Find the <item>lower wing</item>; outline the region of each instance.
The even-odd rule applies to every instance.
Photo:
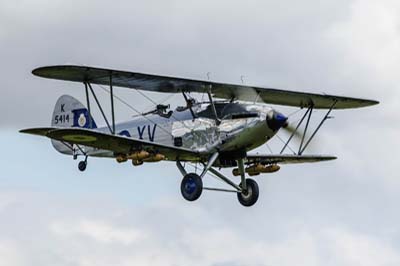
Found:
[[[99,149],[108,150],[117,153],[127,154],[136,150],[145,150],[154,153],[160,153],[166,156],[166,159],[171,160],[194,161],[198,161],[202,158],[200,153],[191,150],[179,147],[175,147],[123,136],[107,134],[88,129],[74,128],[54,128],[48,127],[46,128],[34,128],[22,130],[19,132],[48,137],[52,139],[72,144],[82,145]],[[270,154],[266,155],[260,154],[248,154],[246,158],[246,163],[248,165],[257,163],[268,164],[284,164],[307,163],[318,162],[337,159],[335,156],[315,155],[276,155]]]

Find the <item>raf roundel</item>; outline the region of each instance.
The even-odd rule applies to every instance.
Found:
[[[84,114],[82,113],[81,113],[78,119],[78,124],[80,127],[84,127],[86,123],[86,118]]]

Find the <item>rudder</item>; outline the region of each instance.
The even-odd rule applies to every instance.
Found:
[[[54,108],[51,122],[51,126],[54,127],[64,128],[67,127],[90,128],[98,128],[93,118],[89,119],[89,113],[87,109],[83,104],[73,97],[69,95],[62,95],[57,101]],[[70,148],[61,142],[60,141],[52,140],[52,144],[55,149],[61,153],[71,155],[73,153]]]
[[[62,95],[57,101],[53,113],[52,118],[51,125],[55,127],[68,127],[91,128],[97,128],[96,124],[92,117],[89,119],[89,113],[86,107],[76,99],[69,95]]]

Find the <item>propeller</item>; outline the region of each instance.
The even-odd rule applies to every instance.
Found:
[[[293,134],[294,131],[294,136],[292,137],[299,139],[301,139],[302,135],[302,134],[298,129],[296,132],[296,126],[292,125],[288,123],[287,123],[281,128],[283,129],[288,132],[288,133]]]
[[[275,131],[277,131],[282,128],[282,129],[287,131],[288,133],[293,134],[293,132],[295,132],[293,137],[300,139],[302,135],[298,130],[296,132],[296,127],[293,127],[295,126],[289,124],[288,117],[287,117],[281,113],[274,110],[272,112],[268,113],[267,118],[267,123],[268,127]]]
[[[274,110],[270,112],[267,115],[266,121],[269,128],[270,128],[274,131],[278,131],[279,129],[283,129],[291,135],[293,134],[292,140],[293,139],[295,139],[299,144],[302,140],[303,136],[303,130],[300,130],[300,128],[296,129],[297,126],[296,123],[292,124],[289,123],[289,118],[281,113],[278,112]],[[307,150],[313,150],[314,145],[312,145],[314,144],[308,145]],[[308,139],[307,135],[304,139]]]
[[[288,118],[281,113],[278,112],[274,110],[270,112],[269,112],[266,118],[266,121],[269,128],[275,131],[277,131],[281,128],[287,125],[288,121],[287,123]]]

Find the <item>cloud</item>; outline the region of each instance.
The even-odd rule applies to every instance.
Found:
[[[0,212],[4,211],[5,209],[9,207],[14,203],[16,202],[16,196],[10,193],[0,193]]]
[[[74,237],[74,235],[88,237],[98,242],[107,244],[110,243],[118,243],[126,245],[130,244],[136,241],[140,241],[142,237],[141,233],[132,229],[124,229],[119,226],[114,226],[102,221],[90,220],[83,220],[76,223],[69,223],[61,222],[55,223],[50,226],[52,232],[60,236],[65,237]]]
[[[0,265],[20,266],[27,265],[28,265],[28,263],[25,259],[21,251],[18,246],[14,241],[8,240],[2,240],[0,236]]]
[[[267,266],[304,265],[398,265],[400,242],[398,205],[399,201],[396,152],[399,147],[398,103],[400,96],[397,73],[400,68],[399,1],[343,1],[304,1],[297,3],[281,1],[189,1],[105,2],[43,1],[1,2],[0,9],[0,44],[0,71],[3,75],[0,102],[0,138],[3,144],[0,198],[0,265],[195,265],[263,265]],[[340,159],[330,163],[283,167],[279,173],[259,178],[261,193],[258,204],[249,210],[239,206],[234,195],[204,193],[199,201],[192,204],[179,199],[179,173],[168,163],[136,168],[93,159],[87,172],[78,174],[73,161],[54,153],[44,140],[16,134],[15,130],[5,132],[4,127],[48,126],[54,102],[60,94],[69,93],[83,100],[83,89],[79,84],[40,79],[32,76],[29,71],[40,65],[61,64],[67,62],[205,79],[209,71],[213,80],[240,83],[240,76],[244,74],[246,83],[258,85],[379,99],[382,104],[372,108],[334,113],[336,119],[328,121],[318,135],[310,152],[336,154]],[[140,110],[150,107],[136,92],[120,89],[117,93]],[[117,120],[131,118],[133,111],[118,107]],[[154,100],[164,99],[166,95],[152,95]],[[108,94],[100,94],[100,99],[108,102]],[[171,102],[176,105],[180,100],[174,97]]]
[[[188,208],[177,201],[166,198],[161,202],[125,208],[115,203],[105,208],[101,198],[89,204],[82,204],[77,209],[72,201],[72,206],[65,206],[65,202],[53,197],[52,202],[48,202],[45,195],[41,195],[41,201],[31,197],[25,208],[32,209],[33,213],[41,213],[46,209],[47,215],[39,219],[22,214],[21,219],[29,219],[36,233],[27,234],[17,234],[12,241],[6,238],[5,229],[0,228],[0,256],[0,261],[12,266],[17,265],[50,265],[54,263],[61,265],[97,266],[108,265],[170,265],[252,265],[279,266],[294,265],[373,265],[392,266],[400,263],[400,256],[393,245],[388,241],[383,241],[369,234],[350,231],[340,226],[329,225],[316,227],[301,223],[301,218],[292,218],[299,224],[289,230],[290,234],[283,234],[277,238],[271,236],[257,238],[249,227],[254,226],[255,217],[236,217],[241,220],[242,225],[225,220],[222,213],[210,212],[206,205],[198,205]],[[17,232],[18,224],[7,228]],[[69,209],[73,211],[65,214],[61,209]],[[282,226],[286,226],[289,221],[281,220]],[[258,231],[263,234],[265,229],[258,227]],[[0,218],[4,219],[9,214],[3,213]]]
[[[217,3],[210,1],[154,1],[142,2],[120,1],[118,5],[103,1],[79,2],[79,10],[74,2],[58,1],[41,1],[34,4],[24,0],[24,9],[18,8],[21,3],[7,2],[1,4],[4,15],[0,18],[9,33],[2,43],[4,49],[0,51],[4,64],[0,65],[0,71],[8,74],[2,84],[7,96],[1,99],[0,112],[13,114],[0,117],[1,126],[47,124],[54,104],[58,96],[64,93],[70,93],[79,97],[83,96],[82,86],[78,84],[40,79],[32,76],[30,72],[33,68],[43,65],[71,62],[77,64],[94,65],[127,70],[182,76],[190,78],[205,79],[207,72],[211,72],[211,79],[220,81],[240,83],[240,76],[244,75],[246,83],[267,86],[290,87],[301,90],[316,81],[305,82],[318,64],[326,64],[315,57],[310,65],[310,54],[318,54],[324,59],[324,50],[318,40],[326,28],[340,18],[347,9],[347,0],[321,4],[320,1],[310,0],[308,6],[292,3],[288,5],[271,1],[234,2],[225,0]],[[120,92],[127,101],[132,102],[141,110],[145,107],[134,92]],[[122,108],[118,113],[117,119],[128,119],[132,112]],[[166,96],[153,96],[159,100]]]
[[[400,19],[397,14],[400,12],[400,5],[398,1],[386,1],[382,2],[373,0],[365,1],[356,0],[351,4],[351,15],[348,19],[334,23],[326,33],[327,38],[330,42],[330,46],[334,49],[340,59],[342,64],[348,66],[338,73],[345,74],[345,71],[353,70],[348,75],[364,74],[356,77],[360,79],[360,85],[364,82],[366,87],[359,88],[363,90],[368,89],[378,92],[381,99],[385,99],[384,104],[391,103],[399,98],[398,90],[399,86],[397,80],[400,56]]]
[[[369,266],[380,265],[391,266],[397,265],[400,261],[400,255],[397,250],[386,242],[380,240],[366,235],[355,234],[351,232],[347,232],[343,230],[335,229],[330,229],[325,232],[325,236],[331,244],[331,255],[336,258],[337,264],[331,264],[334,265],[358,265]]]

